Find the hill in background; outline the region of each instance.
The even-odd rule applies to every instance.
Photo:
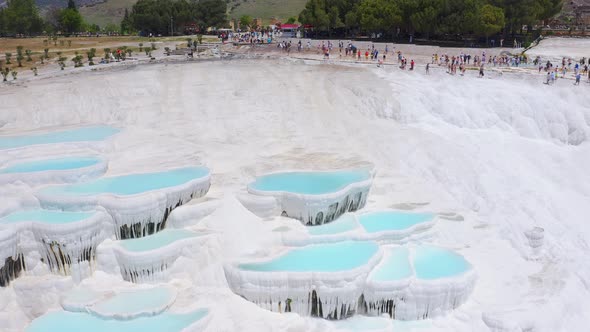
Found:
[[[285,22],[289,17],[293,17],[297,18],[299,14],[304,7],[307,0],[230,0],[228,3],[228,18],[238,18],[243,15],[248,15],[254,18],[262,18],[265,23],[269,22],[271,18],[275,17]],[[87,5],[81,6],[80,11],[88,22],[97,24],[103,27],[108,24],[119,24],[123,17],[125,8],[131,9],[136,0],[84,0]],[[39,3],[44,2],[64,2],[64,7],[68,0],[38,0]]]

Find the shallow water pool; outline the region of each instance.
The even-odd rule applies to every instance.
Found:
[[[287,192],[299,194],[316,195],[326,194],[336,192],[343,189],[352,183],[364,181],[370,179],[370,173],[366,170],[352,170],[350,171],[314,172],[290,172],[270,174],[259,177],[254,182],[249,185],[249,188],[260,191],[277,192]]]
[[[321,225],[308,228],[309,235],[329,235],[343,233],[351,231],[357,228],[358,224],[353,214],[348,214],[341,217],[337,220],[331,223]]]
[[[164,230],[149,236],[135,239],[123,240],[119,242],[123,248],[129,251],[138,252],[154,250],[171,244],[179,240],[190,238],[199,236],[195,233],[184,229],[166,229]]]
[[[124,316],[144,313],[148,315],[161,312],[172,303],[177,294],[171,289],[166,287],[156,287],[153,288],[121,292],[110,298],[99,302],[92,306],[90,310],[102,316],[107,316],[120,315]]]
[[[382,263],[370,274],[369,278],[373,281],[381,281],[402,280],[411,277],[413,274],[409,259],[409,250],[404,247],[395,247],[397,248],[392,248],[387,251]]]
[[[420,246],[414,249],[413,261],[416,277],[420,279],[437,279],[456,276],[464,273],[471,269],[471,265],[460,255],[452,251],[446,249],[430,246]]]
[[[23,147],[33,145],[59,143],[95,141],[100,141],[120,132],[119,129],[108,126],[91,126],[93,127],[76,128],[76,129],[58,131],[49,133],[18,136],[0,136],[0,149],[7,149]]]
[[[196,322],[204,318],[207,314],[207,310],[202,309],[193,312],[181,314],[165,313],[150,317],[140,317],[135,319],[129,320],[103,319],[88,313],[83,313],[62,311],[46,314],[36,319],[27,327],[26,332],[110,332],[127,332],[131,331],[152,332],[174,332],[181,331]]]
[[[292,249],[281,256],[270,261],[256,263],[240,264],[239,268],[245,270],[270,272],[275,271],[308,272],[330,272],[345,271],[357,268],[368,263],[371,258],[376,254],[379,249],[378,245],[372,242],[350,241],[329,244],[311,245],[305,247]]]
[[[51,159],[27,162],[15,164],[0,170],[0,174],[19,173],[24,173],[48,171],[70,170],[92,166],[101,162],[100,158],[90,157],[69,157],[65,158]]]
[[[0,219],[0,224],[13,224],[23,222],[36,222],[50,224],[64,224],[78,222],[89,218],[93,216],[95,212],[69,212],[53,210],[35,209],[37,210],[28,210],[15,212]]]
[[[432,214],[422,213],[414,213],[391,211],[384,211],[380,212],[376,212],[363,214],[359,215],[359,222],[368,233],[373,233],[387,231],[397,231],[407,229],[418,224],[428,222],[432,220],[434,216]]]
[[[187,167],[161,172],[134,174],[112,177],[101,178],[88,182],[76,184],[49,187],[40,191],[46,194],[69,195],[94,195],[103,193],[107,193],[119,195],[132,195],[154,190],[181,185],[190,181],[209,175],[209,170],[205,167]]]

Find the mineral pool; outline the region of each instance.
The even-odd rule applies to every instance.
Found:
[[[202,309],[193,312],[180,314],[170,313],[164,313],[159,315],[148,317],[141,317],[129,320],[103,319],[88,313],[72,312],[62,311],[46,314],[34,320],[25,331],[28,332],[52,332],[56,331],[63,332],[102,332],[106,331],[111,332],[126,332],[130,331],[153,332],[179,332],[207,316],[207,310]]]
[[[368,233],[374,233],[386,231],[398,231],[407,229],[419,224],[431,221],[435,217],[431,214],[425,213],[414,213],[391,211],[384,211],[380,212],[373,212],[359,215],[359,222]]]
[[[17,173],[26,173],[48,171],[55,171],[76,169],[83,168],[95,165],[101,162],[100,158],[92,157],[65,157],[67,158],[50,159],[19,163],[15,164],[0,170],[0,174]]]
[[[167,308],[175,300],[176,294],[173,289],[166,287],[156,287],[153,288],[122,292],[108,299],[101,301],[90,307],[90,311],[104,317],[127,316],[134,316],[141,315],[150,316],[161,312]]]
[[[13,224],[23,222],[36,222],[50,224],[62,224],[78,222],[89,218],[93,216],[95,212],[71,212],[52,210],[37,209],[35,210],[26,210],[12,213],[0,219],[0,224]]]
[[[269,174],[257,178],[256,181],[250,184],[248,188],[260,191],[277,192],[287,192],[299,194],[314,195],[321,195],[336,192],[343,189],[350,184],[363,181],[370,179],[370,174],[368,170],[351,170],[349,171],[313,172],[289,172]]]
[[[412,267],[411,267],[409,259],[409,250],[405,247],[395,247],[387,250],[381,264],[376,267],[370,274],[369,279],[373,281],[379,282],[397,280],[401,280],[409,278],[413,275]]]
[[[80,142],[101,141],[121,131],[119,129],[107,126],[93,126],[91,127],[78,128],[69,130],[38,134],[18,136],[0,136],[0,150],[24,147],[34,145],[59,143]]]
[[[169,245],[177,241],[190,238],[196,237],[199,235],[186,229],[167,229],[146,237],[119,241],[119,244],[128,251],[139,252],[155,250]]]
[[[319,226],[309,227],[308,231],[310,235],[327,235],[338,234],[348,232],[358,228],[358,224],[354,215],[350,214],[346,214],[341,217],[335,221],[330,223],[321,225]]]
[[[378,245],[373,242],[349,241],[327,244],[310,245],[305,247],[292,249],[288,252],[277,258],[264,262],[240,264],[239,269],[264,272],[280,271],[299,272],[334,272],[351,270],[367,264],[372,257],[376,254],[379,249]]]
[[[210,171],[205,167],[187,167],[161,172],[134,174],[96,179],[92,181],[83,183],[69,185],[53,186],[47,188],[41,191],[46,194],[67,195],[85,195],[89,196],[103,193],[107,193],[119,195],[132,195],[155,190],[181,185],[190,181],[208,176]]]
[[[462,274],[471,269],[471,265],[460,255],[452,251],[446,249],[430,246],[420,246],[414,249],[413,262],[416,277],[419,279],[427,279],[427,280],[444,278],[457,276]]]

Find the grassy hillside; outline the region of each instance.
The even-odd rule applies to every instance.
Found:
[[[92,5],[80,7],[80,11],[87,22],[97,24],[102,27],[106,26],[108,24],[119,24],[123,17],[125,8],[131,9],[136,0],[107,0],[104,2]]]
[[[271,18],[275,17],[285,22],[289,17],[293,17],[297,18],[299,14],[304,7],[307,0],[233,0],[228,4],[229,16],[231,18],[238,18],[243,15],[248,15],[257,18],[262,18],[264,22],[268,22]]]
[[[298,17],[299,13],[304,7],[307,0],[230,0],[228,3],[228,18],[238,18],[243,15],[249,15],[255,18],[262,18],[264,22],[268,22],[271,18],[276,17],[285,21],[290,17]],[[136,0],[107,0],[104,2],[79,8],[82,14],[88,22],[104,26],[110,23],[119,24],[124,14],[124,9],[132,7]]]

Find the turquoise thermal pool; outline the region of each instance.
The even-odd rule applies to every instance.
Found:
[[[257,178],[256,181],[250,184],[249,188],[257,191],[276,192],[288,192],[297,194],[312,195],[321,195],[336,192],[343,189],[353,183],[369,180],[371,176],[368,170],[354,170],[350,171],[314,172],[290,172],[269,174]]]
[[[334,272],[351,270],[362,266],[368,263],[371,258],[376,254],[379,249],[378,244],[371,242],[348,241],[331,244],[310,245],[305,247],[293,249],[279,257],[266,262],[251,263],[238,265],[240,269],[245,270],[264,272],[282,271],[297,272]]]
[[[15,164],[0,170],[0,174],[23,173],[27,173],[47,171],[57,171],[78,169],[96,165],[102,161],[98,158],[92,157],[65,157],[67,158],[50,159],[19,163]]]
[[[414,249],[413,261],[416,277],[419,279],[426,279],[428,280],[452,277],[462,274],[472,269],[471,265],[460,255],[452,251],[441,248],[430,246],[420,246]]]
[[[134,174],[119,176],[102,178],[88,182],[77,184],[48,187],[40,192],[47,194],[52,194],[73,196],[82,195],[87,196],[105,193],[126,196],[171,187],[178,186],[193,180],[205,177],[209,175],[209,170],[205,167],[187,167],[161,172]]]
[[[348,232],[354,230],[358,228],[358,224],[354,215],[348,214],[343,216],[335,221],[331,223],[321,225],[308,228],[309,234],[313,236],[328,235],[339,234]]]
[[[363,228],[369,233],[374,233],[388,231],[399,231],[407,229],[419,224],[430,222],[434,217],[434,215],[426,213],[414,213],[391,211],[383,211],[381,212],[373,212],[359,215],[359,221]]]
[[[154,287],[156,288],[142,289],[138,290],[121,292],[110,298],[99,302],[91,306],[89,310],[94,313],[106,318],[123,317],[135,317],[139,315],[143,315],[150,316],[162,312],[174,302],[176,295],[175,291],[167,287]]]
[[[14,224],[24,222],[35,222],[47,224],[65,224],[78,222],[92,217],[95,213],[93,212],[70,212],[51,210],[35,209],[37,210],[26,210],[12,213],[0,219],[0,224]]]
[[[107,126],[93,126],[91,127],[86,127],[52,132],[48,133],[17,136],[0,136],[0,150],[4,149],[19,148],[34,145],[60,143],[77,142],[82,142],[101,141],[120,132],[119,129]]]
[[[170,313],[163,313],[159,315],[148,317],[141,317],[129,320],[103,319],[88,313],[72,312],[63,311],[46,314],[34,320],[25,331],[28,332],[51,332],[55,331],[64,332],[127,332],[131,331],[152,332],[179,332],[189,327],[205,317],[208,312],[204,308],[193,312],[180,314]]]
[[[409,258],[409,250],[404,247],[397,247],[389,250],[383,259],[383,263],[371,272],[371,280],[379,282],[379,281],[402,280],[412,277],[413,273]]]
[[[146,237],[121,241],[118,243],[125,249],[132,252],[139,252],[155,250],[169,245],[177,241],[185,239],[197,237],[199,235],[186,229],[166,229],[147,237]]]

